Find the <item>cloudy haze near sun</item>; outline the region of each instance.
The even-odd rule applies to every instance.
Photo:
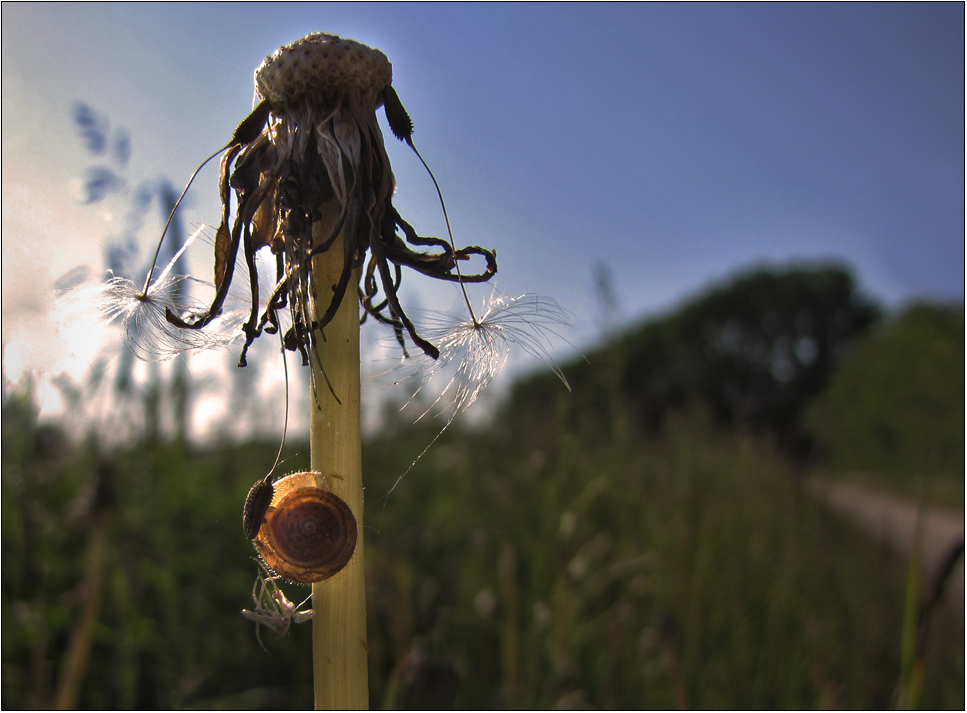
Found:
[[[964,300],[964,8],[962,4],[842,5],[475,5],[255,4],[2,5],[3,329],[5,373],[12,378],[69,372],[75,380],[94,356],[54,330],[49,319],[55,280],[80,264],[100,275],[106,251],[129,233],[137,235],[137,266],[145,263],[164,222],[155,202],[136,231],[129,222],[137,189],[166,179],[179,188],[202,159],[224,144],[252,106],[254,69],[272,50],[310,32],[326,31],[381,48],[393,64],[394,86],[414,121],[416,142],[444,191],[457,243],[496,248],[500,270],[494,285],[509,297],[531,292],[552,297],[573,314],[572,343],[583,348],[600,338],[609,318],[629,322],[664,311],[711,283],[755,265],[836,259],[853,268],[862,288],[890,307],[917,297]],[[81,178],[97,161],[87,152],[71,117],[77,101],[86,104],[130,136],[131,156],[117,172],[123,182],[106,200],[84,204]],[[421,234],[442,235],[446,230],[432,184],[416,158],[382,124],[399,189],[394,203]],[[215,166],[200,174],[181,214],[187,228],[218,222]],[[415,309],[459,309],[457,291],[419,278],[404,280],[403,301]],[[601,265],[607,268],[620,311],[608,313],[594,284]],[[227,368],[232,356],[219,353],[207,363],[192,364],[192,376],[201,384],[208,369]],[[192,255],[191,270],[206,278],[212,269],[204,245]],[[567,360],[575,351],[563,343],[556,355]]]

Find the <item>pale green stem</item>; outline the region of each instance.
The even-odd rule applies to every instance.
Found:
[[[314,699],[316,709],[368,709],[368,647],[366,629],[366,605],[363,548],[363,491],[361,462],[360,405],[359,306],[356,298],[354,277],[340,307],[332,321],[324,330],[325,340],[318,340],[318,353],[329,382],[339,401],[330,392],[315,360],[312,365],[316,393],[311,397],[310,445],[312,469],[328,476],[333,492],[348,504],[356,518],[358,538],[354,555],[346,567],[330,579],[313,585],[313,643]],[[336,240],[331,249],[314,259],[313,274],[318,299],[317,319],[324,315],[343,268],[342,240]],[[328,204],[323,220],[315,224],[314,238],[317,242],[328,237],[334,223],[336,206]]]

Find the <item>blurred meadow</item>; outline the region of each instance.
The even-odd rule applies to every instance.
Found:
[[[898,703],[909,563],[812,497],[805,485],[813,477],[851,480],[963,511],[963,307],[921,304],[887,315],[857,292],[845,268],[824,265],[748,271],[660,317],[614,334],[601,348],[562,366],[574,390],[569,393],[549,371],[519,379],[489,424],[474,429],[452,426],[394,487],[442,425],[395,418],[364,444],[371,706],[391,708],[888,708]],[[3,408],[3,707],[46,708],[74,687],[80,708],[297,708],[311,705],[310,627],[296,624],[283,640],[261,631],[270,655],[258,648],[251,622],[241,618],[257,570],[238,518],[247,489],[270,467],[279,444],[275,440],[193,446],[182,430],[148,428],[130,444],[107,447],[95,431],[73,438],[62,423],[39,422],[31,391],[5,385]],[[916,647],[925,709],[964,706],[963,588],[959,606],[942,599],[920,618]],[[170,413],[192,402],[190,380],[160,377],[145,387],[98,384],[86,388],[111,388],[116,409],[142,410],[141,424],[182,423]],[[308,467],[308,446],[295,436],[286,446],[286,470]],[[303,589],[288,586],[290,600],[301,601]],[[89,654],[76,642],[88,636]]]
[[[416,418],[435,396],[402,397],[367,377],[363,382],[365,528],[370,706],[391,709],[799,709],[964,708],[964,306],[962,297],[963,39],[955,6],[638,6],[312,5],[131,5],[39,6],[6,3],[5,117],[4,172],[5,320],[2,409],[2,706],[6,709],[297,709],[313,705],[310,625],[296,624],[280,639],[244,618],[259,571],[239,520],[247,491],[276,461],[285,402],[277,342],[258,340],[244,369],[234,369],[240,344],[159,363],[136,360],[113,329],[98,343],[89,324],[104,328],[103,302],[76,300],[59,333],[48,329],[54,291],[80,286],[103,269],[138,282],[178,192],[169,178],[221,144],[249,100],[251,62],[309,29],[352,30],[393,56],[396,85],[418,120],[419,140],[468,239],[499,247],[504,293],[534,289],[571,300],[579,349],[550,348],[570,389],[547,366],[512,359],[490,394],[440,434],[447,418]],[[920,558],[835,509],[821,493],[842,484],[959,522],[959,534]],[[289,429],[279,472],[308,469],[309,379],[288,360]],[[190,264],[178,254],[191,219],[177,215],[160,258],[180,272],[209,275],[210,250]],[[401,203],[426,225],[439,208],[407,187],[420,167],[393,154]],[[446,308],[451,296],[413,290],[405,303]],[[90,105],[57,83],[97,92]],[[309,588],[282,584],[289,599],[300,603]],[[182,208],[217,217],[209,200]],[[104,260],[50,279],[63,265]],[[134,330],[134,345],[152,347],[151,336]],[[133,144],[153,159],[133,166]]]

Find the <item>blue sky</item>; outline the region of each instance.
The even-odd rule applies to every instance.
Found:
[[[131,132],[133,151],[125,176],[131,185],[164,176],[180,187],[200,160],[222,145],[252,106],[254,68],[275,48],[310,32],[326,30],[382,49],[394,65],[394,85],[415,124],[414,138],[445,192],[457,242],[497,248],[500,272],[496,286],[507,295],[535,292],[553,297],[574,314],[573,342],[585,346],[600,336],[602,309],[592,279],[595,264],[608,265],[626,322],[666,310],[704,287],[750,265],[837,259],[853,267],[864,290],[891,306],[918,297],[964,300],[964,6],[960,4],[568,4],[564,5],[116,4],[3,4],[3,303],[5,344],[22,337],[45,316],[53,279],[77,263],[101,268],[104,243],[118,232],[119,207],[81,205],[75,196],[78,177],[90,163],[71,124],[71,103],[82,100]],[[445,231],[435,193],[418,162],[383,126],[399,187],[396,202],[401,213],[426,235]],[[202,174],[183,214],[187,225],[218,221],[214,171]],[[404,300],[419,307],[456,307],[458,297],[438,286],[412,279]],[[142,230],[143,252],[161,228],[159,218]]]

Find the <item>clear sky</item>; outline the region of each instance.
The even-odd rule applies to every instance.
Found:
[[[56,369],[44,322],[54,279],[78,263],[102,269],[104,244],[120,234],[121,204],[82,205],[77,196],[78,179],[92,163],[71,123],[71,105],[81,100],[130,132],[133,151],[124,175],[130,186],[164,176],[180,187],[200,160],[222,145],[252,106],[254,68],[275,48],[313,31],[332,32],[382,49],[393,63],[394,85],[415,124],[414,138],[443,188],[458,243],[496,247],[500,271],[496,285],[507,295],[535,292],[553,297],[574,315],[573,342],[586,346],[600,335],[603,310],[594,288],[594,265],[607,265],[626,322],[668,309],[705,286],[751,264],[836,259],[851,265],[864,289],[889,306],[917,297],[964,300],[964,6],[960,4],[456,4],[6,4],[2,6],[3,337],[7,350],[19,339],[21,368]],[[419,163],[383,126],[398,184],[398,210],[424,235],[444,232],[434,192]],[[187,226],[218,220],[214,171],[203,174],[183,213]],[[412,278],[404,300],[419,307],[457,307],[456,294]],[[159,219],[140,231],[143,255],[160,230]]]

